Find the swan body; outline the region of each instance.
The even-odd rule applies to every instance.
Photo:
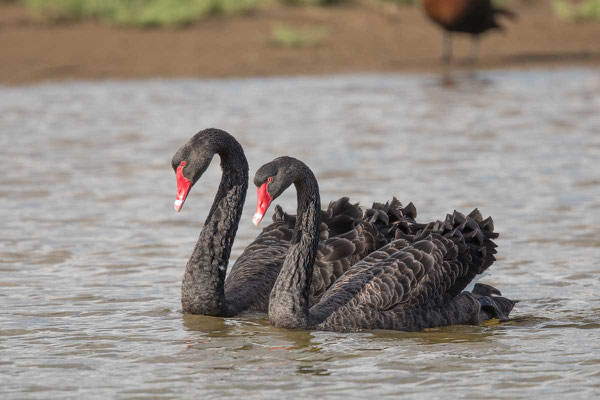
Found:
[[[281,328],[344,331],[368,329],[390,329],[412,331],[453,324],[476,324],[491,318],[507,318],[515,302],[500,296],[500,292],[490,286],[477,284],[472,292],[462,291],[473,278],[487,269],[494,261],[495,245],[491,239],[496,238],[491,218],[483,219],[476,209],[468,216],[455,212],[444,220],[422,225],[411,223],[403,225],[399,222],[394,230],[394,240],[370,254],[349,268],[324,294],[317,303],[311,304],[309,296],[318,245],[320,222],[320,204],[318,184],[310,169],[301,161],[288,157],[281,157],[259,168],[253,181],[274,199],[292,184],[297,188],[298,210],[293,238],[282,268],[271,293],[269,305],[269,319],[272,324]]]

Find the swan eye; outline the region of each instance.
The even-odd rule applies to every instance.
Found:
[[[272,177],[268,177],[267,182],[272,182],[273,178]]]
[[[181,167],[185,167],[186,166],[186,162],[185,161],[181,161],[180,165]]]

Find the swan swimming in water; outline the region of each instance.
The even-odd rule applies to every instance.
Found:
[[[284,262],[271,293],[268,310],[270,324],[281,328],[344,331],[367,329],[389,329],[410,331],[455,324],[477,324],[492,318],[506,319],[516,302],[500,296],[499,291],[489,285],[476,284],[472,292],[463,291],[473,278],[487,269],[494,261],[495,245],[491,239],[496,238],[491,218],[483,219],[476,209],[468,217],[456,212],[442,221],[421,226],[413,225],[414,233],[395,230],[395,240],[373,252],[351,267],[328,289],[318,302],[313,303],[308,299],[314,275],[315,258],[318,250],[321,213],[318,183],[310,169],[299,160],[289,157],[280,157],[262,166],[256,173],[254,181],[259,193],[258,203],[268,205],[291,185],[295,185],[298,203],[296,222],[292,239]]]

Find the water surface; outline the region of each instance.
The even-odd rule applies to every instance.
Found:
[[[567,398],[591,399],[600,393],[600,71],[568,68],[564,70],[491,71],[472,76],[459,75],[452,86],[443,86],[437,76],[395,75],[360,75],[307,78],[77,82],[0,89],[0,392],[2,399],[97,398],[383,398],[439,398],[451,396],[476,399]],[[192,191],[180,215],[172,209],[176,185],[170,157],[195,132],[210,125],[228,130],[244,145],[252,173],[262,164],[282,154],[301,158],[317,173],[324,203],[345,195],[362,204],[398,197],[403,203],[415,202],[421,221],[439,219],[455,209],[467,212],[478,206],[484,215],[492,215],[500,234],[498,260],[484,281],[499,288],[508,297],[521,300],[508,323],[475,327],[457,326],[417,334],[385,331],[350,333],[288,331],[272,328],[261,314],[229,319],[182,315],[179,300],[182,273],[213,198],[220,177],[217,158]],[[251,187],[233,253],[233,260],[259,232],[251,223],[256,195]],[[288,210],[295,210],[295,193],[290,189],[278,202]]]

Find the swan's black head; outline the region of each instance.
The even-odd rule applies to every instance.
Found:
[[[272,201],[283,193],[302,173],[302,171],[309,168],[304,163],[292,157],[284,156],[275,159],[259,168],[254,177],[254,183],[257,187],[257,206],[253,221],[256,226],[260,223]]]
[[[176,211],[180,211],[192,186],[196,183],[206,170],[210,164],[214,155],[221,150],[221,144],[225,141],[233,141],[239,145],[231,135],[224,131],[214,128],[210,128],[201,131],[196,134],[184,145],[176,152],[171,161],[172,167],[176,174],[177,180],[177,194],[174,206]]]

